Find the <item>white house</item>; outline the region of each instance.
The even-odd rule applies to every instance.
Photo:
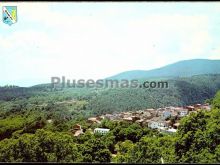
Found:
[[[172,128],[165,131],[168,133],[176,133],[177,131],[177,129],[174,129]]]
[[[156,118],[152,118],[148,123],[148,127],[154,129],[158,129],[162,127],[168,127],[168,124],[164,121],[159,118],[161,117],[154,117]]]
[[[99,128],[95,128],[94,131],[94,133],[98,133],[103,135],[109,132],[110,130],[111,129]]]
[[[158,122],[156,121],[151,121],[148,123],[148,127],[154,129],[158,129],[160,127]]]
[[[178,132],[177,131],[177,129],[169,128],[171,129],[165,128],[160,127],[162,128],[158,129],[162,132],[166,133],[170,133],[170,134]]]
[[[186,109],[181,110],[179,112],[179,116],[182,117],[186,116],[188,114],[188,110]]]

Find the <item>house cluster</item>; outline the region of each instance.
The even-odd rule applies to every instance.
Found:
[[[109,114],[105,114],[100,116],[88,118],[87,123],[94,124],[100,124],[103,119],[106,119],[114,121],[125,121],[133,123],[137,123],[144,127],[148,127],[153,129],[157,129],[161,132],[172,133],[176,132],[180,124],[179,122],[182,117],[186,116],[191,113],[196,113],[201,110],[209,110],[211,109],[210,105],[206,104],[194,104],[196,105],[192,105],[183,107],[169,107],[154,109],[150,109],[140,110],[133,112],[125,112]],[[109,130],[101,128],[95,128],[94,133],[100,132],[98,133],[104,134],[108,132]],[[78,136],[79,132],[80,132],[81,128],[79,130],[75,131],[75,132],[74,136]]]

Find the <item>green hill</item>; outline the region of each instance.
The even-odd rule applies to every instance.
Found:
[[[204,75],[200,75],[189,77],[180,77],[165,79],[166,78],[161,79],[168,82],[169,88],[158,89],[146,88],[103,88],[99,89],[91,88],[61,88],[57,90],[53,90],[47,86],[42,86],[27,88],[22,88],[18,87],[12,88],[0,88],[0,100],[8,101],[19,100],[24,101],[23,99],[27,100],[28,103],[36,103],[40,105],[45,103],[56,102],[75,99],[76,100],[84,100],[88,103],[85,108],[87,112],[90,112],[90,114],[98,114],[125,111],[135,110],[147,108],[155,108],[169,106],[180,106],[203,102],[207,99],[212,98],[216,92],[220,89],[220,74],[208,74]],[[150,80],[160,81],[160,78],[151,78]]]
[[[115,112],[124,111],[129,111],[148,108],[156,108],[168,106],[181,106],[198,103],[203,103],[207,99],[212,98],[215,94],[220,88],[220,73],[215,75],[201,75],[189,77],[176,78],[168,79],[169,87],[168,89],[145,89],[141,88],[135,89],[122,88],[110,89],[100,92],[96,97],[94,97],[89,101],[89,105],[88,109],[91,109],[94,113],[98,114]]]
[[[136,79],[151,78],[160,77],[158,78],[165,77],[185,77],[197,75],[206,74],[220,74],[220,60],[216,60],[198,59],[194,59],[192,60],[188,60],[182,61],[172,64],[156,69],[146,71],[144,70],[135,70],[123,72],[108,78],[106,79]]]

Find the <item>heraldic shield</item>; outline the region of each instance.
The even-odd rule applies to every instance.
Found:
[[[3,19],[2,17],[4,23],[10,25],[11,25],[17,22],[17,6],[3,6],[2,9],[3,15],[2,13],[3,17]]]

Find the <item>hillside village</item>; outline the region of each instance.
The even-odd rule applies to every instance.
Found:
[[[173,106],[163,108],[139,110],[134,112],[128,111],[130,112],[124,112],[109,114],[105,114],[100,116],[92,117],[91,117],[87,119],[87,123],[94,124],[100,124],[102,120],[106,119],[109,120],[118,122],[121,121],[125,121],[133,123],[137,123],[141,125],[143,127],[148,127],[152,129],[156,129],[161,132],[168,133],[175,133],[177,130],[180,124],[180,119],[192,113],[196,113],[201,110],[207,110],[207,111],[211,110],[211,106],[208,104],[194,104],[196,105],[191,105],[183,107],[171,107]],[[71,130],[71,131],[74,135],[75,136],[79,136],[79,135],[84,133],[83,130],[79,124],[75,124]],[[103,134],[107,133],[110,129],[100,128],[95,128],[93,132],[95,133],[99,133]]]

